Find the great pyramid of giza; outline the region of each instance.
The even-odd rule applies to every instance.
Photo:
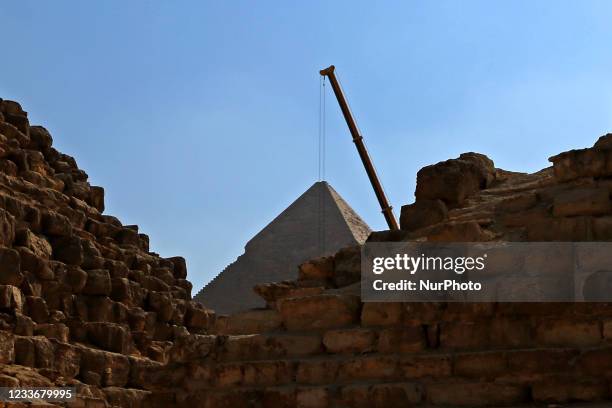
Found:
[[[253,292],[253,287],[257,284],[297,279],[297,265],[309,259],[334,253],[346,246],[363,243],[371,231],[369,227],[326,181],[321,181],[314,184],[246,244],[244,253],[203,288],[193,299],[220,313],[230,313],[264,306],[264,301]]]

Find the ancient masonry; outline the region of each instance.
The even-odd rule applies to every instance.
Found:
[[[218,275],[196,295],[193,299],[220,313],[227,314],[265,306],[265,302],[252,290],[257,284],[297,279],[297,265],[313,258],[330,255],[347,246],[363,244],[371,231],[367,225],[327,182],[321,181],[314,184],[286,209],[246,244],[245,253]]]
[[[256,289],[267,307],[220,317],[191,300],[184,262],[181,258],[163,259],[148,251],[146,236],[103,212],[103,190],[89,185],[73,159],[52,149],[50,134],[43,128],[29,125],[26,113],[13,101],[0,102],[0,387],[70,385],[77,387],[79,397],[69,407],[278,407],[329,408],[432,406],[463,407],[569,403],[575,401],[605,401],[602,406],[610,406],[612,375],[612,305],[604,303],[552,304],[362,303],[359,298],[360,247],[354,246],[301,264],[295,281],[257,285]],[[487,157],[472,153],[424,168],[417,175],[416,202],[402,208],[401,231],[372,232],[368,240],[492,241],[606,241],[612,239],[612,135],[605,135],[591,148],[566,152],[551,158],[554,166],[531,175],[497,170]],[[25,405],[0,403],[0,407]]]

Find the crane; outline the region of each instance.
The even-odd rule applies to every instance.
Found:
[[[385,219],[390,230],[399,230],[398,224],[393,212],[392,206],[389,203],[383,188],[366,147],[363,140],[363,136],[357,125],[349,106],[341,86],[335,74],[335,66],[333,65],[320,71],[321,76],[328,77],[335,95],[347,124],[357,150],[377,198]]]

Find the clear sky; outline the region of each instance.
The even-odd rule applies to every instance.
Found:
[[[107,213],[118,216],[125,224],[136,224],[151,237],[151,249],[164,256],[185,255],[195,291],[243,252],[243,244],[316,180],[319,83],[318,70],[334,63],[397,216],[400,206],[413,201],[416,171],[423,166],[472,150],[489,155],[499,168],[532,172],[548,166],[547,157],[568,149],[590,146],[598,136],[612,130],[612,1],[409,1],[387,2],[355,1],[54,1],[0,1],[0,18],[3,36],[0,69],[0,98],[19,100],[30,113],[31,122],[48,127],[59,150],[75,156],[94,184],[105,186]],[[327,179],[374,229],[382,229],[385,224],[331,91],[327,99]]]

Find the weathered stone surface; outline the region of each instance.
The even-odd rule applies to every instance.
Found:
[[[296,395],[296,406],[304,408],[325,408],[329,406],[329,393],[327,389],[323,387],[319,387],[317,388],[301,388],[297,390]]]
[[[30,136],[31,142],[36,146],[32,146],[38,149],[43,150],[50,148],[52,144],[52,137],[48,131],[44,127],[40,126],[30,126]]]
[[[158,292],[151,292],[148,299],[148,303],[152,310],[154,310],[157,314],[158,319],[163,322],[168,321],[171,319],[173,312],[173,307],[171,298],[169,294]]]
[[[282,323],[280,314],[274,310],[252,310],[254,311],[242,312],[227,316],[218,316],[215,325],[215,332],[219,334],[254,334],[274,331],[280,328]],[[193,318],[190,318],[190,321],[186,323],[188,327],[193,327]],[[201,327],[207,327],[204,323]]]
[[[53,211],[48,211],[43,214],[42,221],[43,232],[50,236],[69,237],[72,232],[72,227],[69,219],[65,216],[57,213]]]
[[[322,257],[302,263],[299,267],[299,274],[298,278],[301,280],[323,280],[331,278],[334,276],[334,257]]]
[[[26,124],[22,123],[19,127],[17,127],[7,122],[0,122],[0,133],[7,137],[9,140],[13,140],[17,143],[19,147],[26,147],[29,143],[30,140],[28,136],[21,131],[25,129]],[[17,119],[17,116],[13,116],[13,118]]]
[[[14,362],[15,358],[15,342],[13,334],[2,330],[0,330],[0,343],[3,347],[0,347],[0,364],[10,364]]]
[[[376,334],[373,330],[365,329],[341,329],[328,331],[323,335],[323,343],[328,351],[334,353],[363,353],[371,351],[375,348]]]
[[[44,323],[48,321],[49,316],[49,312],[48,307],[46,302],[43,298],[35,296],[26,296],[26,307],[27,315],[31,317],[35,322],[40,323]]]
[[[610,199],[610,192],[605,188],[590,188],[588,189],[574,189],[566,191],[558,195],[554,198],[553,213],[556,216],[602,215],[612,212],[612,202]]]
[[[405,357],[400,360],[399,367],[402,377],[410,379],[421,378],[440,378],[449,377],[452,373],[452,361],[450,356],[446,355],[428,355],[423,356],[411,356]]]
[[[460,376],[481,378],[484,377],[489,377],[502,374],[507,371],[507,362],[505,354],[500,352],[483,352],[485,353],[465,354],[460,354],[455,357],[454,364],[454,373]]]
[[[23,280],[23,276],[20,271],[20,260],[19,253],[13,249],[3,248],[0,247],[0,284],[7,285],[19,286]]]
[[[69,237],[65,237],[57,238],[52,241],[53,250],[53,254],[56,259],[70,265],[78,266],[82,264],[84,259],[84,255],[82,243],[80,238],[76,236],[71,236]]]
[[[21,292],[17,287],[10,285],[0,285],[0,309],[12,310],[17,311],[21,311],[24,303],[24,299]]]
[[[15,325],[14,334],[22,336],[32,336],[34,332],[34,323],[32,319],[28,316],[21,314],[16,308],[15,313]]]
[[[130,367],[129,361],[127,357],[120,354],[85,348],[81,349],[81,361],[80,365],[81,375],[87,372],[96,374],[100,380],[102,385],[107,386],[117,386],[122,387],[126,385],[129,379]]]
[[[361,276],[361,248],[358,246],[351,246],[340,249],[334,256],[334,284],[339,287],[347,286],[359,281]]]
[[[427,235],[427,240],[434,242],[478,242],[491,240],[492,236],[481,228],[477,222],[473,221],[467,221],[465,222],[458,222],[445,224],[431,231]]]
[[[274,283],[258,285],[254,287],[254,291],[266,301],[269,307],[275,307],[277,301],[285,298],[300,297],[315,295],[322,293],[325,287],[320,285],[312,286],[303,284],[303,282],[280,282],[278,283]]]
[[[326,359],[322,360],[318,360],[305,360],[298,363],[296,371],[296,382],[299,384],[311,385],[322,384],[332,384],[337,382],[337,378],[340,361]]]
[[[424,200],[434,200],[439,199],[452,206],[459,205],[469,196],[488,186],[495,176],[493,162],[485,156],[474,153],[464,153],[457,159],[449,160],[425,167],[417,173],[417,186],[415,194],[417,201]]]
[[[185,259],[182,257],[172,257],[166,259],[171,262],[173,266],[174,276],[177,279],[185,279],[187,276],[187,271]]]
[[[170,360],[178,362],[188,362],[197,359],[203,359],[213,351],[217,340],[213,335],[192,335],[183,337],[176,340],[170,351]]]
[[[35,234],[29,229],[18,231],[17,236],[17,240],[18,244],[27,248],[31,250],[34,255],[43,259],[50,259],[52,254],[52,248],[50,243],[44,238]]]
[[[7,246],[12,245],[15,239],[15,218],[9,213],[3,209],[0,209],[0,245]]]
[[[271,359],[283,357],[297,357],[313,355],[322,352],[323,348],[320,336],[307,334],[309,335],[249,335],[229,336],[222,347],[221,354],[222,361],[251,360]]]
[[[87,272],[86,283],[82,289],[82,293],[89,295],[99,295],[106,296],[110,295],[112,287],[111,282],[110,275],[107,270],[91,270]]]
[[[431,384],[426,387],[426,390],[429,402],[435,405],[445,405],[461,407],[495,406],[515,404],[517,405],[527,401],[528,394],[526,389],[520,386],[512,385],[489,383],[481,383],[477,382],[469,383],[458,382],[456,383],[449,383]]]
[[[361,323],[365,326],[381,326],[398,324],[402,321],[403,315],[403,308],[401,304],[397,303],[384,303],[368,302],[363,305],[361,316]]]
[[[304,259],[290,264],[296,280],[259,285],[258,290],[268,307],[222,317],[189,300],[191,290],[184,258],[161,258],[148,250],[148,237],[135,226],[124,226],[117,218],[103,214],[103,190],[88,185],[86,173],[78,168],[75,160],[51,148],[51,137],[44,129],[31,127],[21,107],[0,100],[0,123],[7,117],[9,135],[0,135],[0,272],[0,298],[0,386],[77,386],[80,396],[74,407],[123,406],[143,407],[189,406],[220,407],[312,407],[499,406],[558,404],[609,399],[612,361],[609,342],[612,337],[612,307],[606,303],[549,304],[363,303],[359,301],[360,247],[356,245],[311,261]],[[422,191],[445,197],[417,198],[410,220],[424,223],[402,231],[387,231],[373,234],[372,241],[612,240],[612,211],[609,198],[612,191],[611,136],[607,135],[585,152],[569,153],[553,167],[531,175],[496,170],[486,157],[470,153],[428,172],[438,178]],[[559,263],[560,259],[528,259],[534,271]],[[435,203],[440,211],[427,215],[428,203]]]
[[[76,266],[70,266],[66,268],[65,279],[65,283],[71,287],[73,293],[80,293],[86,285],[89,274]]]
[[[343,362],[340,366],[338,375],[341,380],[348,381],[375,379],[382,379],[386,380],[396,378],[398,374],[398,363],[397,359],[391,356],[369,356],[354,358]]]
[[[285,327],[289,330],[315,329],[341,327],[349,325],[357,321],[359,314],[359,303],[357,298],[349,295],[321,295],[316,296],[297,298],[290,298],[281,300],[279,304],[279,310]]]
[[[102,322],[90,322],[85,325],[87,332],[87,337],[91,343],[105,350],[125,354],[130,351],[131,343],[131,338],[129,330],[125,327],[119,324]]]
[[[573,242],[586,241],[592,238],[592,219],[588,217],[569,217],[565,218],[541,218],[526,226],[527,232],[527,239],[534,242],[561,241]]]
[[[561,346],[586,346],[599,344],[602,338],[600,324],[596,321],[576,321],[555,319],[551,319],[540,322],[536,328],[536,340],[541,344]]]
[[[555,177],[559,182],[564,182],[585,177],[590,177],[607,176],[612,175],[612,160],[610,160],[610,149],[603,149],[603,142],[596,147],[588,149],[573,150],[561,153],[548,159],[553,163]]]
[[[20,261],[20,268],[23,273],[33,273],[36,277],[42,281],[51,280],[55,279],[55,274],[45,259],[41,258],[35,254],[29,249],[25,247],[16,247],[16,249],[19,253]]]
[[[532,390],[533,399],[538,402],[553,403],[565,403],[571,401],[596,401],[605,399],[609,396],[609,391],[607,383],[599,379],[577,381],[563,378],[552,378],[537,382],[534,386]]]
[[[381,331],[379,335],[379,339],[377,347],[380,352],[387,353],[407,353],[418,352],[424,349],[426,344],[425,334],[422,327],[416,326],[412,327],[387,328]]]
[[[445,203],[441,200],[437,199],[435,200],[421,200],[409,205],[402,206],[400,218],[400,228],[403,230],[413,231],[422,228],[439,223],[447,219],[448,215],[448,210]]]
[[[43,336],[49,339],[55,339],[61,342],[65,343],[69,341],[69,329],[65,324],[61,323],[46,323],[42,324],[36,324],[33,334]]]
[[[89,203],[101,213],[105,210],[104,196],[104,188],[96,186],[92,186],[90,193]]]

